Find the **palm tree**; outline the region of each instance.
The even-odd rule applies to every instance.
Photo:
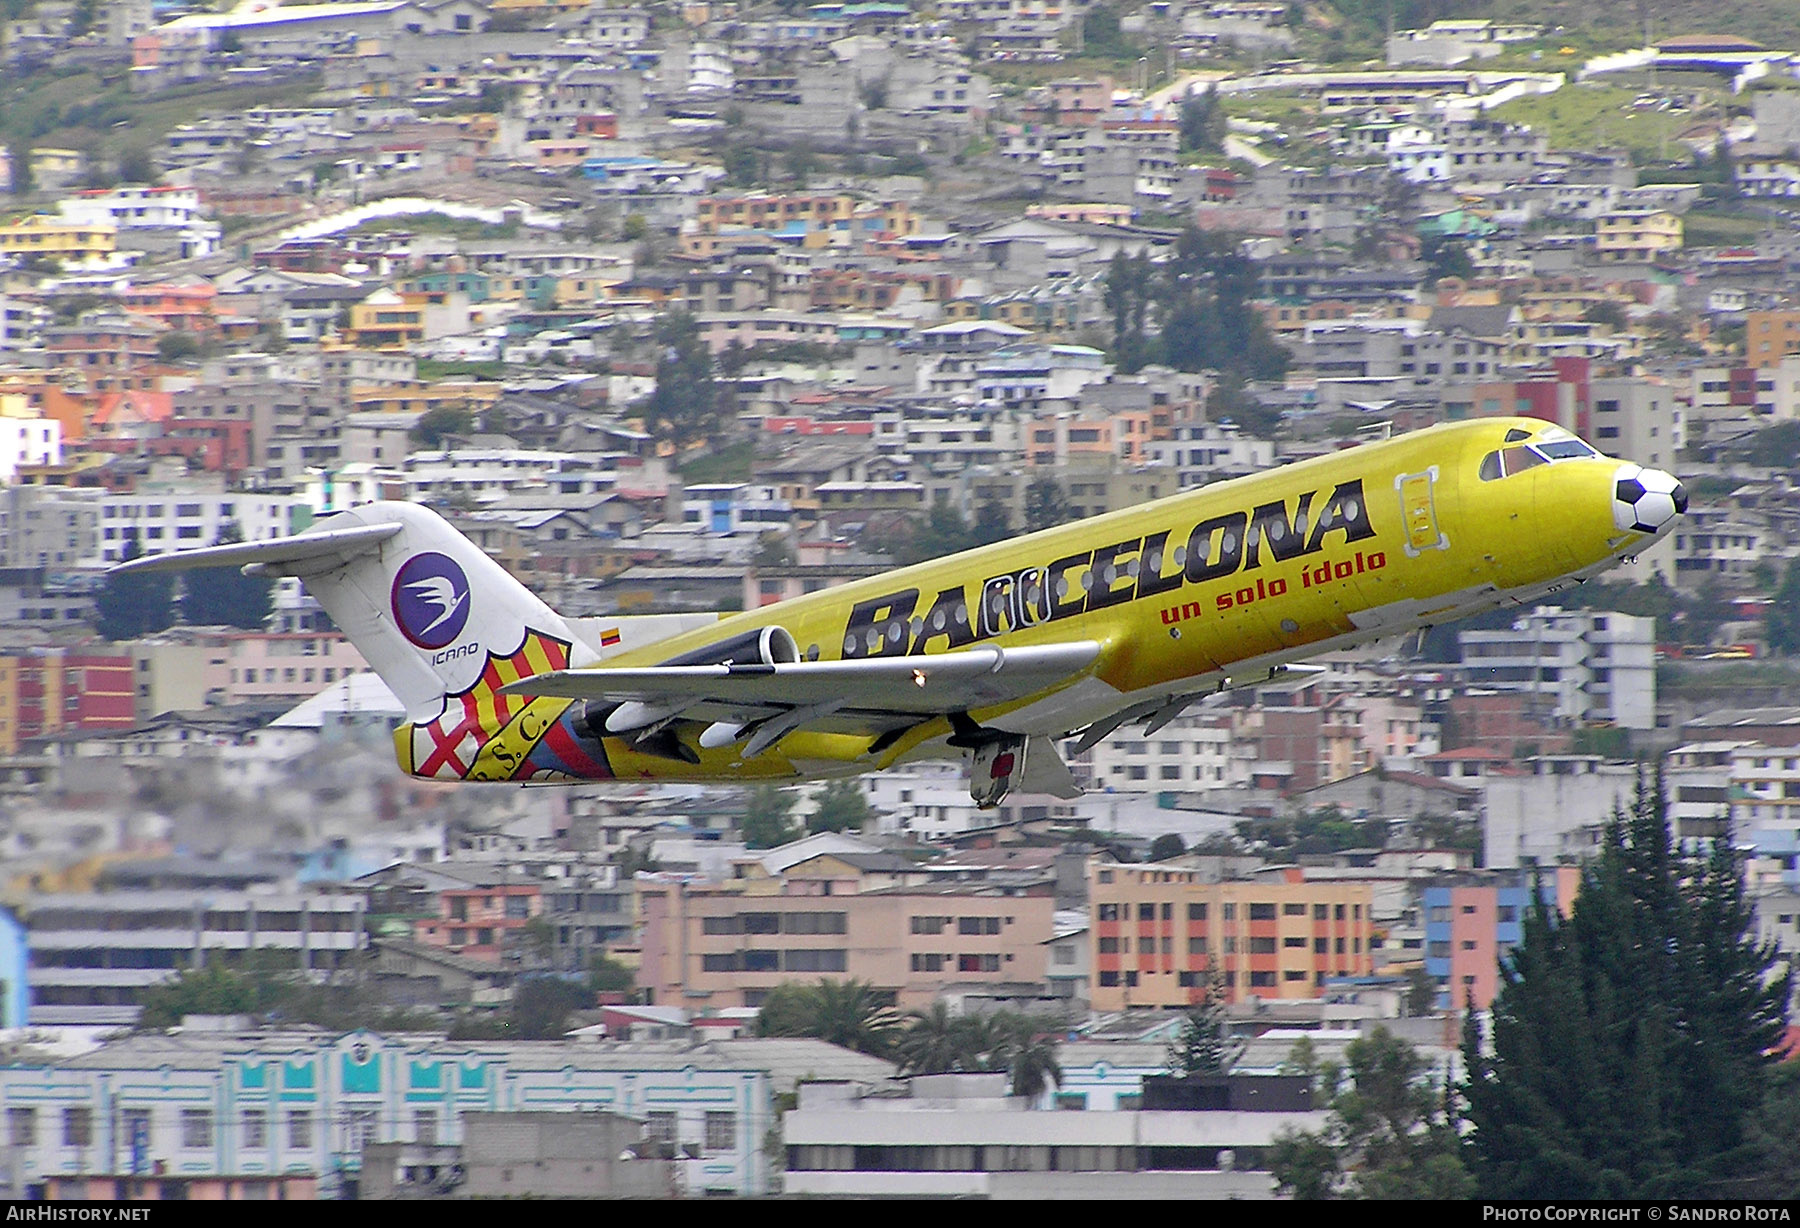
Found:
[[[1011,1093],[1034,1101],[1049,1088],[1060,1085],[1063,1074],[1057,1055],[1058,1041],[1053,1035],[1040,1034],[1031,1038],[1029,1042],[1014,1049],[1010,1056]]]
[[[808,1036],[879,1057],[888,1057],[899,1026],[899,1017],[869,982],[821,980],[816,983],[787,982],[770,991],[757,1018],[757,1034],[764,1036]]]
[[[944,1002],[938,1000],[928,1010],[912,1012],[905,1030],[897,1042],[895,1053],[905,1074],[934,1074],[981,1069],[981,1048],[980,1021],[972,1018],[951,1016]]]
[[[879,1057],[887,1057],[891,1052],[900,1024],[899,1017],[884,995],[877,992],[871,983],[864,981],[836,981],[821,979],[817,984],[819,1030],[813,1034],[831,1043]]]

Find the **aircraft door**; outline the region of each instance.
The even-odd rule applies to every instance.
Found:
[[[1450,543],[1439,524],[1435,500],[1435,488],[1439,475],[1439,467],[1434,465],[1421,472],[1397,475],[1394,484],[1400,500],[1403,527],[1406,535],[1404,549],[1409,557],[1417,557],[1427,550],[1448,550]]]

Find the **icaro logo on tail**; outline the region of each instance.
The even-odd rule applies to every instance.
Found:
[[[455,641],[465,627],[469,613],[469,585],[463,569],[447,555],[431,552],[415,556],[402,566],[392,585],[392,607],[397,625],[409,641],[422,649],[438,650]]]

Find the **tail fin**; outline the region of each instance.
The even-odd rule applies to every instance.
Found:
[[[403,768],[413,775],[449,779],[520,779],[561,773],[559,763],[524,762],[543,735],[538,725],[559,722],[569,704],[555,702],[525,721],[527,702],[498,695],[498,688],[530,674],[591,663],[592,657],[562,618],[438,515],[410,503],[378,502],[356,507],[332,517],[326,529],[285,539],[223,546],[134,560],[119,570],[168,570],[241,564],[265,574],[298,577],[406,708],[409,724],[396,731],[396,749]],[[523,739],[495,736],[521,723],[538,732]],[[608,775],[584,753],[577,774]]]

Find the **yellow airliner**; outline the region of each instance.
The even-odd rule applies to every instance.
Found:
[[[1208,692],[1266,679],[1302,658],[1543,595],[1606,570],[1668,531],[1687,503],[1675,477],[1602,455],[1563,429],[1534,419],[1498,418],[1440,426],[883,574],[742,614],[562,618],[429,509],[383,501],[346,510],[297,537],[134,560],[120,571],[240,565],[260,574],[299,577],[407,708],[394,740],[402,769],[424,779],[555,783],[623,779],[740,782],[856,774],[919,758],[967,758],[975,801],[991,807],[1014,788],[1069,797],[1079,792],[1055,745],[1073,734],[1081,750],[1131,721],[1151,733]]]

